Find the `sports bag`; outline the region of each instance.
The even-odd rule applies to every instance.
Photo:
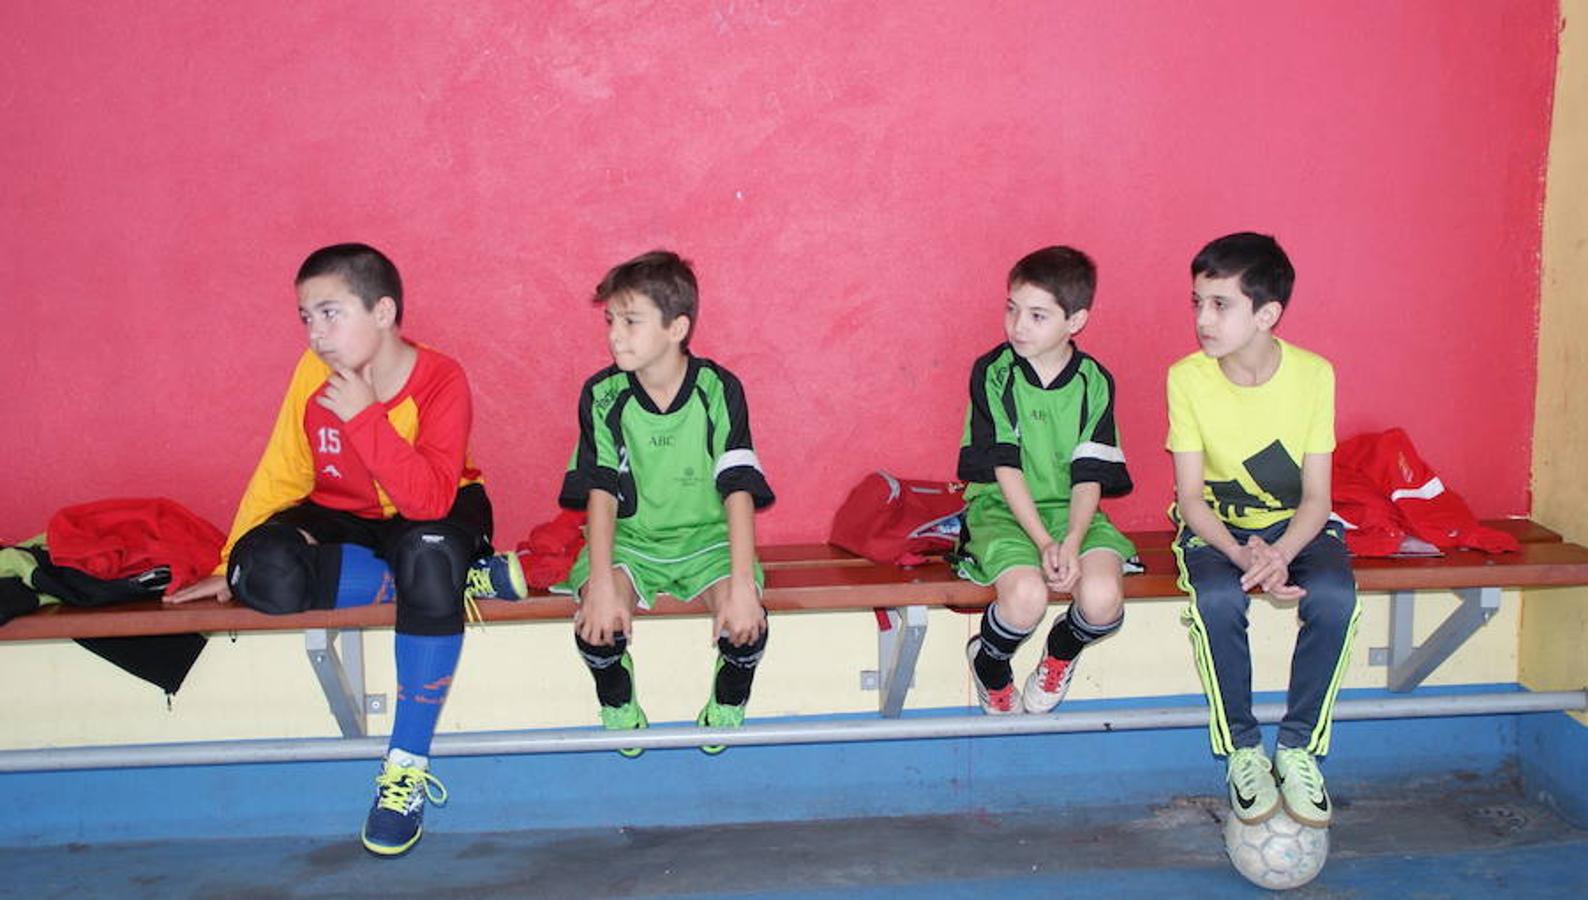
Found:
[[[954,549],[960,532],[960,513],[964,510],[963,482],[898,478],[880,469],[864,477],[849,494],[834,516],[829,539],[833,545],[879,563],[915,566]]]

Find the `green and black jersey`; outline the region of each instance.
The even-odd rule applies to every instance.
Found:
[[[677,558],[727,538],[723,499],[736,491],[748,492],[758,510],[775,499],[753,451],[746,400],[738,378],[708,359],[690,356],[682,385],[668,409],[658,409],[633,375],[611,365],[590,378],[583,386],[579,402],[580,437],[568,465],[559,499],[561,507],[585,509],[591,490],[603,490],[617,498],[616,542],[660,559]]]
[[[1105,498],[1129,493],[1132,485],[1114,426],[1114,380],[1093,358],[1078,349],[1052,383],[1044,386],[1033,367],[1006,343],[981,356],[971,368],[970,393],[958,463],[958,478],[969,483],[965,493],[967,505],[983,494],[1003,500],[996,482],[995,467],[1004,466],[1021,469],[1033,500],[1040,505],[1069,502],[1073,483],[1097,482]]]

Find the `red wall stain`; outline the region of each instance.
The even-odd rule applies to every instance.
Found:
[[[409,285],[406,333],[461,358],[476,390],[475,452],[493,490],[504,544],[549,515],[574,434],[579,382],[607,361],[590,291],[608,265],[660,245],[694,259],[704,290],[696,349],[736,370],[748,388],[757,443],[781,500],[759,520],[763,540],[816,540],[850,484],[875,466],[916,477],[952,474],[971,360],[999,340],[1004,272],[1024,252],[1057,241],[1085,248],[1102,269],[1098,303],[1081,343],[1116,374],[1122,434],[1139,488],[1108,507],[1126,527],[1160,527],[1170,493],[1162,383],[1166,365],[1192,348],[1186,264],[1205,239],[1247,227],[1278,234],[1301,273],[1281,334],[1335,360],[1340,434],[1403,425],[1431,463],[1483,516],[1527,512],[1540,220],[1558,10],[1552,2],[1259,3],[860,3],[856,2],[275,4],[250,1],[218,5],[9,2],[0,8],[0,367],[8,424],[0,433],[0,536],[36,533],[56,507],[108,495],[168,494],[225,526],[262,445],[301,342],[290,279],[306,252],[330,241],[367,240],[392,254]]]

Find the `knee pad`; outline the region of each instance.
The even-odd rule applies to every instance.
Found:
[[[755,668],[763,656],[769,634],[769,621],[763,611],[763,627],[759,635],[753,642],[743,645],[733,644],[727,636],[719,636],[717,644],[720,654],[727,663],[741,669]]]
[[[329,603],[320,604],[315,562],[317,547],[309,544],[295,526],[275,522],[267,522],[249,531],[236,543],[229,558],[227,582],[235,597],[250,608],[269,614],[288,614],[315,608],[329,608]]]
[[[475,541],[461,529],[442,523],[414,527],[401,537],[392,548],[390,560],[397,587],[396,630],[402,633],[436,635],[459,633],[463,630],[462,592]]]

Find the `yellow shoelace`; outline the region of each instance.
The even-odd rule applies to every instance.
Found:
[[[413,789],[422,786],[426,797],[432,804],[441,805],[446,802],[447,792],[442,782],[427,770],[413,767],[388,766],[375,778],[379,789],[378,807],[404,814],[408,813]]]

